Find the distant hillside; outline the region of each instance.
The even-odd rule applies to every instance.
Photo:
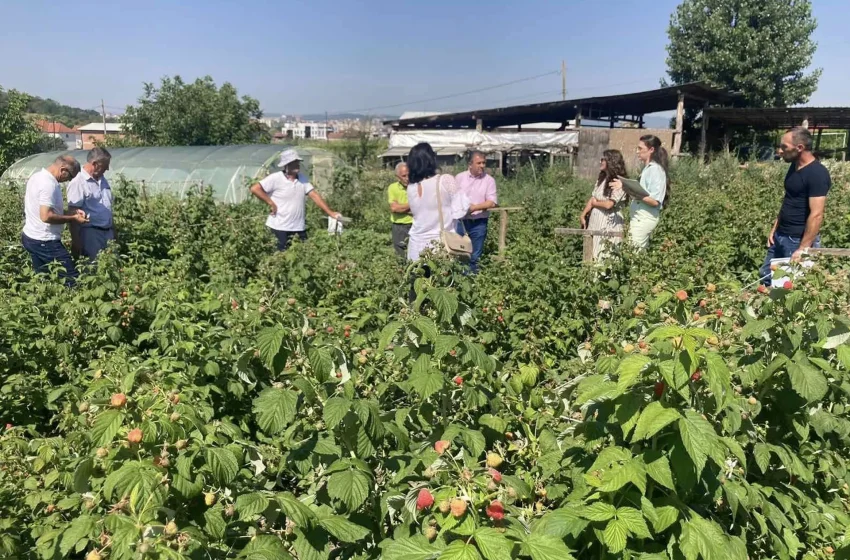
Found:
[[[51,99],[45,99],[28,94],[31,98],[27,107],[27,111],[46,120],[54,120],[72,128],[79,125],[87,124],[94,121],[100,121],[102,117],[99,111],[82,109],[65,105]],[[6,95],[4,91],[0,91],[0,103],[5,102]]]

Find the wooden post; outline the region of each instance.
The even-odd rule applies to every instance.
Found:
[[[703,163],[705,162],[706,153],[707,149],[707,132],[709,124],[709,117],[707,113],[708,109],[708,102],[706,102],[703,108],[700,147],[699,151],[700,157],[700,162]]]
[[[610,121],[609,124],[609,128],[613,129],[614,127],[615,121],[613,109],[611,112],[610,110],[609,117]]]
[[[578,129],[581,127],[582,111],[582,109],[580,105],[575,108],[577,109],[575,121],[575,128]]]
[[[483,128],[483,119],[479,119],[476,119],[476,131],[478,132],[482,132]]]
[[[588,263],[593,261],[593,237],[623,238],[623,232],[614,232],[598,230],[592,230],[576,228],[555,228],[555,235],[579,235],[583,236],[583,262]]]
[[[498,152],[499,156],[499,168],[498,166],[500,176],[505,176],[504,163],[504,154],[503,150]]]
[[[504,252],[506,248],[506,238],[508,223],[508,212],[502,212],[500,216],[500,223],[499,232],[498,247],[499,256],[503,256]]]
[[[820,150],[821,140],[823,130],[822,128],[818,128],[817,136],[816,139],[815,144],[814,151],[817,152]]]
[[[498,244],[498,257],[503,257],[506,247],[506,239],[508,224],[508,213],[511,211],[520,211],[524,209],[521,207],[495,207],[490,210],[491,214],[498,213],[500,218]]]
[[[554,156],[553,152],[550,151],[549,154],[549,165],[551,168],[554,164]]]
[[[561,70],[562,80],[562,101],[566,101],[566,69],[565,62],[566,61],[562,60],[562,66]]]
[[[676,126],[673,145],[671,155],[676,156],[680,154],[682,143],[683,128],[684,108],[684,102],[685,98],[683,93],[679,93],[678,98],[676,118]]]

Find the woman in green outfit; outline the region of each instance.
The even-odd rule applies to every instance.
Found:
[[[668,204],[670,189],[670,184],[668,172],[668,155],[659,138],[653,135],[645,135],[640,138],[637,152],[639,160],[644,164],[640,177],[640,185],[649,195],[641,199],[632,198],[630,209],[629,239],[631,244],[639,249],[646,249],[649,245],[650,238],[659,221],[661,210]],[[622,189],[622,181],[615,179],[610,182],[613,189]]]

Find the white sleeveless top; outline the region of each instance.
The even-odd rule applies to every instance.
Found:
[[[439,241],[440,233],[439,213],[436,195],[437,178],[440,178],[440,192],[442,203],[445,230],[455,231],[457,220],[464,217],[468,212],[471,203],[466,195],[458,188],[454,177],[450,173],[429,178],[419,183],[410,183],[407,188],[408,201],[413,219],[413,224],[410,230],[409,237],[407,259],[413,261],[418,260],[421,253],[435,241]],[[419,188],[420,183],[422,192],[420,197]]]

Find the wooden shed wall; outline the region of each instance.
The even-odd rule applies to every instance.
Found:
[[[671,150],[674,130],[670,129],[604,128],[590,128],[586,127],[580,129],[577,165],[577,172],[579,176],[588,179],[595,179],[599,171],[599,162],[605,150],[610,149],[616,149],[622,151],[630,175],[638,168],[636,149],[640,137],[646,134],[654,134],[660,138],[664,147],[669,151]]]

